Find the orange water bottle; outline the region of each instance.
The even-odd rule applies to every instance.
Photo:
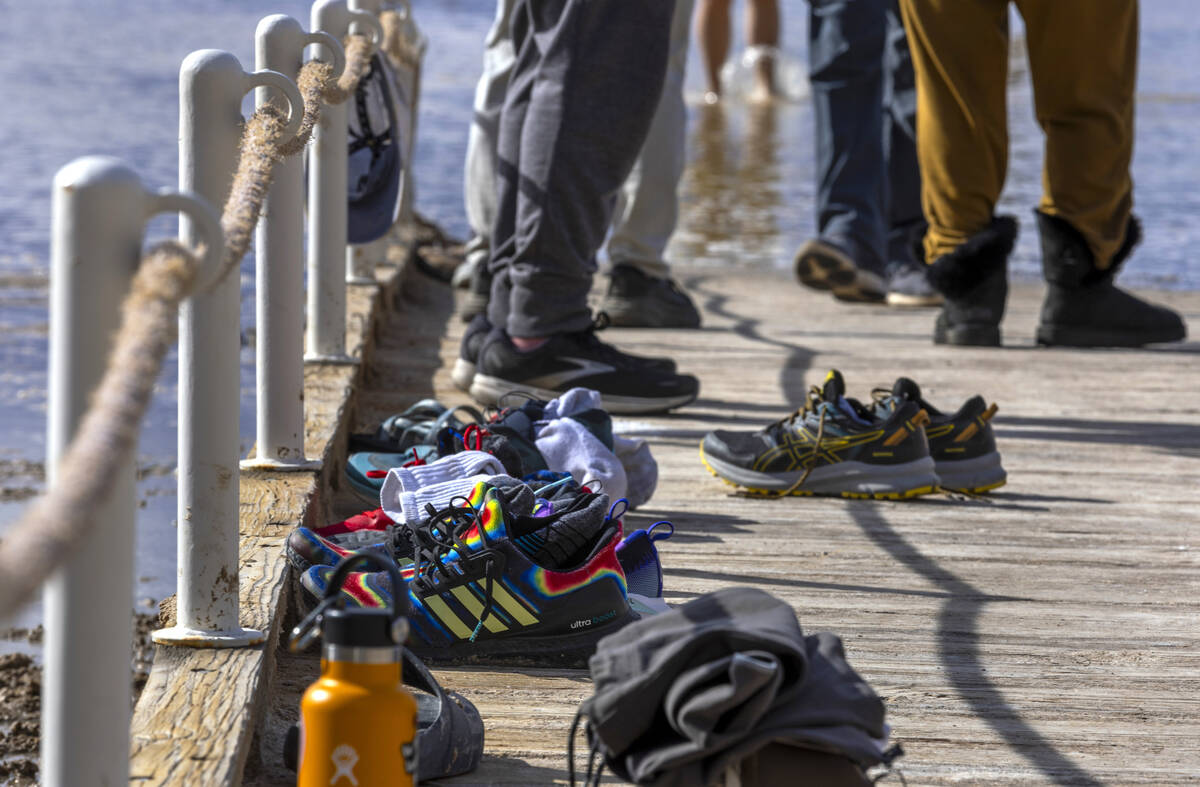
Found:
[[[347,608],[340,596],[341,585],[352,571],[367,567],[389,571],[394,598],[405,599],[404,584],[394,563],[376,552],[363,551],[344,558],[331,576],[322,602],[292,631],[291,648],[300,651],[320,635],[322,642],[321,676],[305,692],[301,704],[298,787],[366,787],[415,785],[417,772],[417,704],[402,682],[400,649],[408,633],[407,609]]]

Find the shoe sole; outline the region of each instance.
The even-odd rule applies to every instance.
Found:
[[[1148,332],[1133,336],[1126,332],[1103,330],[1046,324],[1040,324],[1037,329],[1036,338],[1038,344],[1050,346],[1095,347],[1138,347],[1150,344],[1176,342],[1186,339],[1186,331],[1172,331]]]
[[[823,247],[810,242],[800,249],[796,256],[794,264],[795,273],[800,283],[815,290],[832,291],[834,297],[844,301],[877,303],[885,301],[885,288],[882,278],[876,274],[857,268],[849,258],[830,252]]]
[[[609,296],[601,304],[598,310],[608,314],[610,325],[617,327],[666,328],[688,329],[699,328],[701,323],[698,315],[690,316],[686,319],[675,316],[661,310],[648,309],[645,305],[635,300],[613,297]]]
[[[640,619],[638,614],[630,610],[624,617],[594,629],[589,628],[585,632],[552,636],[516,636],[504,638],[479,640],[475,642],[461,641],[446,647],[430,646],[411,637],[408,646],[410,651],[428,664],[436,664],[445,666],[466,665],[554,666],[567,668],[586,667],[588,659],[594,654],[599,640]]]
[[[473,382],[476,372],[476,364],[460,357],[456,360],[451,372],[451,379],[455,386],[460,390],[465,392],[469,391]]]
[[[977,346],[996,347],[1001,346],[1001,334],[998,326],[968,325],[941,330],[936,328],[933,339],[935,344],[959,346]]]
[[[511,392],[523,392],[546,402],[561,396],[564,392],[510,381],[477,372],[469,390],[471,396],[485,405],[496,405],[500,398]],[[601,392],[602,407],[612,414],[643,414],[667,411],[691,403],[698,396],[698,392],[667,397],[640,397],[612,395]]]
[[[951,491],[981,494],[1006,485],[1006,472],[1002,466],[999,451],[994,451],[972,459],[958,460],[939,460],[935,462],[935,468],[942,488]]]
[[[939,294],[923,295],[914,295],[889,291],[886,297],[886,301],[889,306],[909,308],[921,308],[936,307],[942,305],[943,301],[943,297]]]
[[[864,499],[897,500],[935,493],[940,483],[931,456],[897,465],[873,465],[857,462],[843,462],[814,469],[800,489],[792,490],[789,494],[796,496],[838,496],[851,499]],[[701,443],[700,452],[701,461],[712,474],[730,485],[744,489],[750,494],[777,497],[785,493],[802,477],[804,471],[775,474],[763,473],[739,467],[706,455]]]

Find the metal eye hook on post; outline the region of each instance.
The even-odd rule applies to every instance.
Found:
[[[348,11],[349,20],[348,33],[353,34],[361,33],[359,26],[365,26],[370,31],[372,47],[376,49],[381,48],[385,40],[385,32],[378,18],[379,8],[370,6],[366,3],[378,6],[378,0],[349,0]]]
[[[244,94],[257,87],[266,87],[273,88],[282,93],[289,105],[288,119],[283,131],[283,136],[279,141],[280,146],[285,144],[296,136],[300,129],[303,118],[304,104],[298,88],[293,80],[279,72],[267,69],[262,69],[251,72],[245,73],[245,85]]]
[[[197,252],[203,250],[199,269],[195,272],[192,293],[205,293],[215,286],[219,276],[224,245],[219,216],[214,208],[198,194],[164,188],[148,196],[146,203],[146,219],[165,213],[176,213],[186,215],[195,229],[196,236],[203,241],[196,248]]]

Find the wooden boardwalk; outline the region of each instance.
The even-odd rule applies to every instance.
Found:
[[[900,765],[909,784],[1182,784],[1200,781],[1200,357],[1200,343],[1142,351],[1061,351],[1032,347],[1041,288],[1016,286],[1005,325],[1006,349],[935,348],[928,340],[934,313],[842,304],[800,288],[781,272],[724,271],[686,270],[681,278],[703,307],[706,326],[698,331],[608,330],[604,338],[634,352],[670,355],[702,381],[701,399],[674,415],[620,419],[617,431],[647,437],[660,466],[660,487],[649,505],[626,520],[634,527],[669,518],[677,535],[661,545],[668,602],[681,602],[728,585],[756,585],[792,603],[806,631],[829,630],[842,636],[851,662],[885,698],[894,738],[907,752]],[[830,367],[841,369],[854,396],[905,375],[917,380],[932,403],[952,409],[977,391],[1000,406],[995,426],[1010,484],[983,499],[933,497],[900,503],[807,498],[764,500],[733,496],[697,460],[697,443],[713,428],[755,429],[797,406]],[[487,722],[487,756],[480,770],[452,784],[556,784],[565,778],[565,743],[571,716],[591,687],[583,670],[440,670],[440,680],[474,700]],[[448,379],[463,325],[451,313],[453,295],[443,286],[414,273],[381,337],[359,401],[355,431],[423,396],[466,403]],[[273,702],[280,709],[312,678],[313,661],[283,659]],[[1200,293],[1154,296],[1183,311],[1195,331],[1200,330]]]

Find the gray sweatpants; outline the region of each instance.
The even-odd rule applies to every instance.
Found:
[[[533,337],[585,330],[593,321],[586,299],[596,267],[595,257],[607,231],[618,194],[640,152],[662,93],[674,0],[517,0],[510,22],[515,61],[500,118],[497,157],[498,198],[489,268],[493,280],[488,319],[514,336]]]
[[[620,191],[606,251],[611,265],[628,264],[655,278],[669,278],[670,272],[664,254],[679,217],[677,188],[685,165],[686,110],[683,92],[694,0],[677,0],[671,24],[666,77],[654,118],[636,165]],[[476,88],[473,107],[474,118],[469,132],[464,176],[464,204],[472,236],[467,245],[467,270],[487,263],[496,210],[496,153],[500,113],[515,59],[508,23],[516,0],[498,0],[495,18],[486,38],[482,73]]]

